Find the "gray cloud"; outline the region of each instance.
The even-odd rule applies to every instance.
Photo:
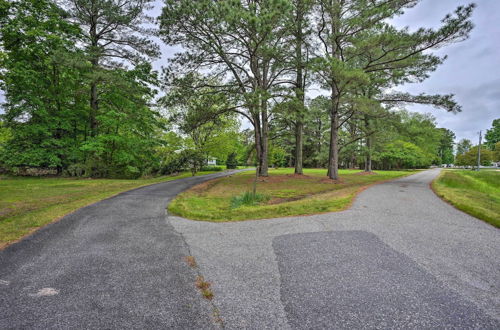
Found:
[[[500,33],[500,1],[494,0],[482,0],[477,2],[477,7],[473,15],[473,20],[475,27],[469,39],[461,43],[448,46],[438,51],[440,55],[448,55],[447,61],[423,83],[403,86],[402,90],[415,93],[423,92],[430,93],[454,93],[457,99],[463,108],[462,112],[457,114],[447,113],[441,110],[435,110],[422,106],[412,106],[411,110],[421,112],[430,112],[436,117],[439,126],[448,128],[454,131],[458,139],[467,138],[476,143],[479,130],[489,129],[494,118],[500,118],[500,48],[498,44]],[[453,11],[456,6],[468,4],[470,1],[444,0],[423,0],[420,4],[395,21],[397,25],[415,27],[438,27],[441,18],[447,13]]]

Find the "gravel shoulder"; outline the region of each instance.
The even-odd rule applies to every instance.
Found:
[[[168,220],[185,239],[205,278],[213,283],[214,299],[227,328],[324,328],[334,324],[339,328],[395,328],[462,327],[494,329],[500,326],[500,233],[497,229],[454,208],[437,197],[428,186],[439,173],[438,168],[371,187],[359,195],[350,209],[342,212],[309,216],[227,223],[214,223],[195,221],[169,216]],[[344,311],[336,315],[335,310]]]

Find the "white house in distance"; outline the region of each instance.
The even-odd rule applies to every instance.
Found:
[[[206,165],[207,163],[207,166],[215,166],[217,165],[216,160],[216,158],[212,157],[208,157],[207,161]]]

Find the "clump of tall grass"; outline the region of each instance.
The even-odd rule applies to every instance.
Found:
[[[237,208],[243,206],[253,206],[257,205],[262,202],[264,202],[269,200],[269,196],[262,194],[250,192],[246,192],[238,196],[233,196],[231,200],[231,208]]]

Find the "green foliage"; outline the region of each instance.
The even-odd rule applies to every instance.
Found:
[[[493,161],[496,162],[500,162],[500,142],[497,142],[494,147],[493,152]]]
[[[180,172],[181,171],[186,167],[185,160],[182,154],[178,153],[172,153],[165,159],[164,160],[162,164],[160,169],[160,173],[164,175],[169,175]]]
[[[466,139],[461,139],[457,144],[456,156],[461,155],[462,155],[468,152],[472,146],[472,144],[470,140]]]
[[[438,129],[441,133],[441,137],[439,146],[438,150],[438,154],[441,160],[441,164],[452,164],[454,160],[453,150],[455,135],[452,131],[444,128]]]
[[[428,167],[431,163],[431,158],[420,148],[413,143],[402,141],[396,141],[386,146],[384,151],[379,154],[378,158],[382,163],[383,168],[393,169],[416,168]]]
[[[237,153],[235,152],[233,152],[229,154],[226,161],[226,168],[229,169],[236,169],[238,165],[237,157]]]
[[[462,166],[477,166],[478,146],[474,146],[467,152],[463,154],[457,155],[455,161],[455,165]],[[494,153],[485,146],[483,145],[481,148],[481,160],[480,162],[482,166],[490,166],[494,158]]]
[[[160,143],[158,133],[162,126],[158,113],[149,106],[155,95],[156,74],[149,64],[134,60],[134,65],[128,68],[108,62],[106,67],[95,68],[99,63],[93,61],[96,49],[90,47],[79,49],[88,32],[80,17],[76,17],[77,26],[68,19],[68,15],[51,0],[30,0],[10,2],[8,7],[1,7],[9,13],[1,17],[0,40],[4,56],[0,56],[1,88],[5,91],[6,103],[2,132],[9,131],[10,139],[1,141],[0,160],[8,169],[23,168],[56,169],[59,174],[65,173],[72,176],[135,178],[144,173],[158,171],[160,161],[155,152]],[[119,52],[130,59],[140,53],[142,39],[131,39],[132,35],[120,34],[120,38],[136,43],[134,52],[126,50],[127,44],[121,43],[113,49],[117,57]],[[107,32],[111,33],[126,22],[130,23],[130,17],[120,17],[123,11],[101,11],[100,19],[107,15],[114,16],[113,28]],[[89,87],[92,83],[98,85],[98,108],[89,107]],[[87,6],[89,2],[70,1],[69,14],[77,16],[70,4]],[[117,6],[115,1],[99,1],[98,6]],[[137,17],[141,16],[140,6],[133,9],[126,7]],[[99,56],[106,57],[109,53],[99,51]],[[100,22],[97,28],[105,28]]]
[[[204,164],[206,160],[206,158],[203,152],[199,150],[193,149],[186,149],[181,151],[180,155],[180,159],[181,159],[183,164],[187,165],[192,174],[192,176],[195,176],[197,172],[201,169]]]
[[[4,123],[0,120],[0,155],[1,155],[4,149],[5,145],[12,139],[12,135],[11,130],[7,127],[6,127]],[[1,159],[0,157],[0,167],[2,166]]]
[[[499,142],[500,142],[500,118],[493,120],[492,124],[492,128],[487,130],[486,135],[485,133],[486,144],[490,150],[494,150],[495,148],[495,144]]]
[[[61,10],[50,1],[40,1],[18,1],[11,3],[8,9],[9,14],[3,17],[0,26],[0,40],[6,56],[1,57],[0,67],[3,69],[0,88],[4,89],[6,98],[4,119],[6,126],[11,130],[12,137],[4,146],[4,151],[0,156],[5,164],[10,167],[25,166],[63,168],[80,155],[76,141],[84,128],[79,122],[79,117],[84,115],[84,104],[78,90],[84,80],[81,67],[72,60],[81,55],[74,47],[79,31],[78,27],[67,22],[63,19]]]
[[[269,200],[269,197],[266,195],[250,192],[246,192],[241,195],[237,196],[234,196],[231,200],[231,208],[237,208],[243,206],[254,206],[259,204],[260,203],[265,202]]]
[[[275,168],[285,167],[286,165],[287,152],[282,148],[278,146],[272,144],[270,149],[269,156],[269,161],[271,165]]]

